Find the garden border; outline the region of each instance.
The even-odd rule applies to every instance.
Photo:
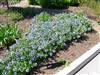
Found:
[[[68,66],[66,67],[62,70],[55,74],[56,75],[74,75],[76,73],[89,62],[100,53],[100,42],[97,44],[92,48],[81,56],[73,62]]]

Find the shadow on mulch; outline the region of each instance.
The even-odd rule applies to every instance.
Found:
[[[83,42],[88,40],[90,38],[85,34],[89,34],[87,33],[92,34],[97,32],[94,30],[90,31],[92,32],[88,32],[81,36],[79,39],[73,40],[73,42],[79,43],[83,43]]]
[[[51,69],[58,68],[66,64],[66,61],[60,61],[53,63],[40,66],[42,67],[47,67],[44,69]],[[38,73],[44,73],[46,72],[42,71],[38,68],[35,68],[30,72],[25,75],[36,75]],[[34,73],[33,71],[34,69]]]
[[[33,8],[27,7],[28,8],[16,7],[10,7],[8,11],[9,12],[18,12],[24,16],[24,18],[31,18],[35,16],[35,14]]]
[[[97,16],[89,16],[87,17],[95,21],[99,22],[100,20],[100,18]]]

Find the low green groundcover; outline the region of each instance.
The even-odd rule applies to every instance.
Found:
[[[45,13],[41,13],[41,14],[34,17],[33,20],[32,24],[29,28],[29,32],[28,30],[26,37],[16,40],[16,44],[12,45],[4,58],[0,60],[0,75],[24,75],[39,64],[44,60],[48,60],[46,59],[50,56],[54,56],[52,55],[60,49],[58,48],[62,48],[67,45],[67,42],[72,40],[75,39],[79,38],[85,33],[89,31],[91,31],[92,27],[91,28],[91,23],[89,19],[87,17],[80,13],[72,13],[68,14],[66,13],[58,14],[54,16],[50,16],[49,14]]]

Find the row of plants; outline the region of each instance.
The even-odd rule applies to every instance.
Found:
[[[77,0],[29,0],[29,4],[30,4],[34,5],[32,4],[38,5],[42,5],[40,6],[45,7],[48,8],[46,7],[51,8],[64,8],[70,5],[74,5],[78,4],[79,1]]]
[[[33,20],[32,24],[29,28],[28,32],[27,32],[25,37],[20,39],[16,40],[16,44],[15,44],[11,46],[9,51],[6,54],[5,58],[1,59],[0,62],[0,75],[25,75],[33,68],[40,64],[43,60],[47,60],[48,57],[53,56],[53,54],[57,52],[60,48],[62,48],[67,45],[68,41],[73,41],[71,40],[79,38],[86,32],[91,31],[92,27],[91,28],[91,23],[87,17],[80,13],[72,13],[68,14],[66,13],[58,14],[54,16],[49,15],[49,14],[45,12],[38,15],[33,18]]]
[[[21,37],[21,35],[18,25],[12,24],[0,24],[0,48],[2,48],[6,46],[10,46],[11,44],[15,42],[15,39]]]

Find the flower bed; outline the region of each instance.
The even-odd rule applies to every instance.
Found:
[[[3,75],[24,75],[39,64],[41,63],[41,61],[45,60],[49,57],[56,53],[59,48],[64,48],[62,47],[66,46],[68,41],[73,41],[71,40],[79,38],[86,32],[91,31],[92,27],[91,28],[91,23],[87,17],[80,13],[72,13],[68,14],[64,13],[56,15],[52,17],[49,14],[45,13],[41,13],[41,14],[34,17],[32,25],[31,25],[27,34],[25,38],[22,38],[18,40],[16,40],[16,44],[12,45],[6,55],[5,58],[0,61],[0,74]],[[50,18],[45,18],[48,17]]]

